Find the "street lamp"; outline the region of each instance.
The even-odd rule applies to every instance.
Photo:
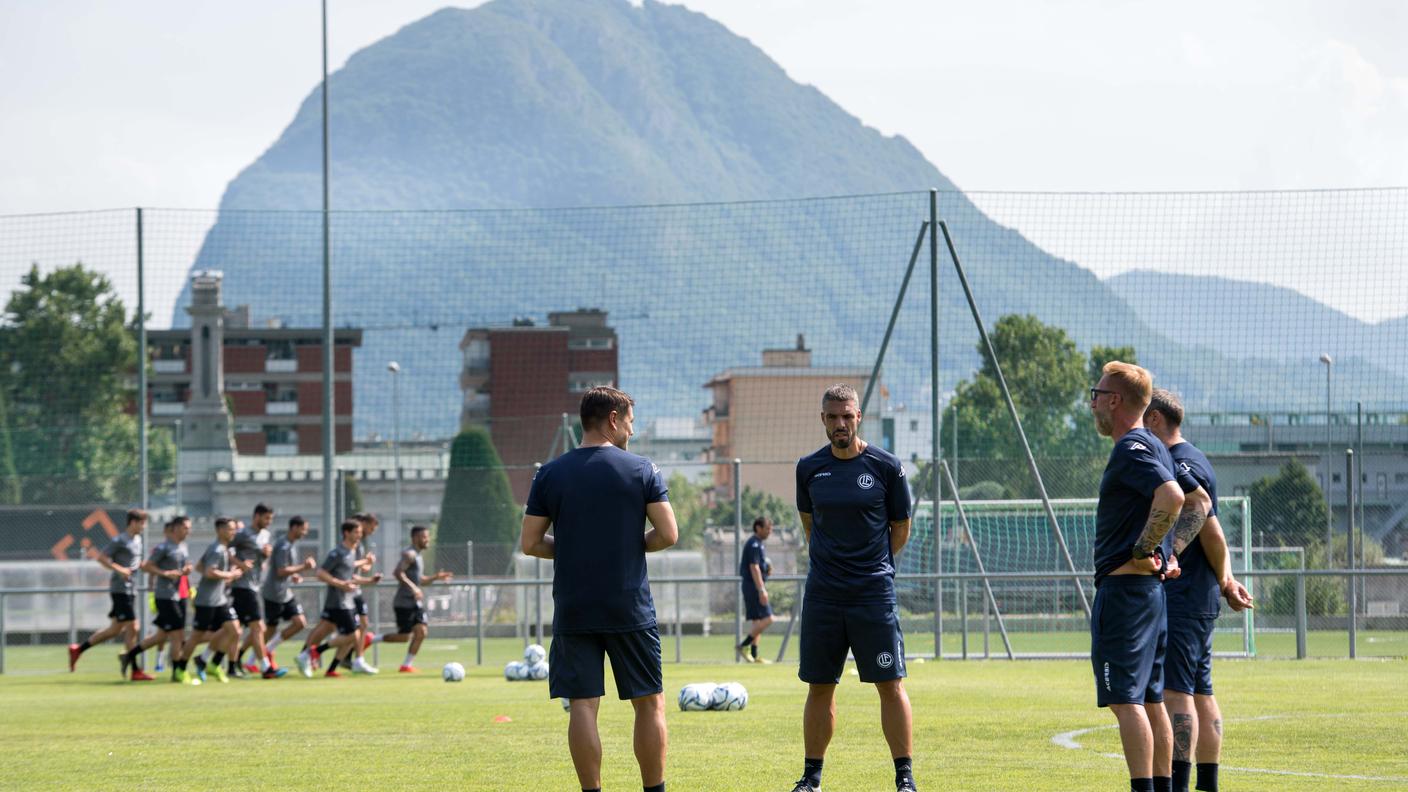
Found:
[[[399,364],[395,361],[391,361],[386,366],[392,377],[393,424],[392,443],[395,474],[394,516],[396,529],[394,535],[396,541],[400,543],[403,530],[401,485],[402,475],[399,451],[399,375],[401,370]]]
[[[1327,353],[1323,353],[1318,360],[1325,365],[1326,375],[1326,441],[1325,462],[1323,466],[1327,512],[1327,523],[1326,568],[1332,567],[1333,523],[1333,510],[1330,492],[1332,477],[1330,467],[1333,453],[1332,449],[1331,376],[1333,364],[1333,358]]]

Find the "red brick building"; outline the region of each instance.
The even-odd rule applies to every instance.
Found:
[[[530,320],[515,320],[512,326],[469,329],[459,345],[464,359],[460,383],[464,396],[461,425],[487,427],[502,461],[507,466],[515,497],[521,502],[526,501],[534,464],[547,461],[562,450],[560,434],[564,412],[575,429],[582,394],[596,385],[616,385],[619,379],[617,335],[607,324],[607,313],[598,309],[581,309],[570,312],[549,313],[547,326],[536,325]]]

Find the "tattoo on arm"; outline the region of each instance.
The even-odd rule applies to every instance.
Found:
[[[1172,714],[1172,726],[1174,741],[1174,752],[1173,757],[1174,761],[1190,762],[1192,737],[1193,717],[1187,714]]]
[[[1199,505],[1186,505],[1179,514],[1173,528],[1174,535],[1173,542],[1173,547],[1175,554],[1181,554],[1186,547],[1192,542],[1202,528],[1206,521],[1206,515]]]
[[[1146,556],[1153,553],[1171,527],[1177,515],[1172,512],[1158,508],[1151,508],[1145,528],[1136,542],[1135,549],[1140,555]]]

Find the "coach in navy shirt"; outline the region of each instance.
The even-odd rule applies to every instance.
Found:
[[[1175,792],[1188,792],[1194,757],[1197,761],[1197,790],[1216,792],[1222,737],[1222,715],[1212,689],[1212,633],[1220,610],[1220,592],[1235,612],[1251,607],[1251,596],[1233,576],[1226,539],[1217,516],[1217,481],[1211,463],[1201,451],[1181,436],[1184,408],[1175,393],[1156,388],[1144,417],[1145,426],[1169,449],[1176,475],[1190,475],[1209,497],[1204,519],[1199,523],[1199,511],[1185,507],[1171,532],[1172,548],[1179,558],[1181,575],[1166,582],[1168,637],[1165,667],[1165,698],[1173,729],[1172,781]]]
[[[626,451],[633,429],[633,400],[621,390],[597,386],[584,395],[580,410],[583,433],[581,446],[542,466],[531,485],[520,543],[524,554],[554,560],[554,613],[549,676],[551,697],[570,699],[569,748],[582,790],[600,790],[601,750],[596,721],[600,699],[604,694],[603,660],[609,656],[619,698],[631,700],[635,710],[635,749],[645,792],[664,792],[666,729],[659,634],[646,571],[645,553],[667,549],[678,540],[678,529],[659,469],[650,460]]]
[[[820,789],[823,757],[835,727],[834,695],[849,651],[854,656],[861,681],[875,683],[880,696],[883,729],[893,757],[897,790],[915,790],[911,767],[912,735],[910,704],[903,685],[905,672],[903,635],[899,624],[894,583],[895,557],[910,536],[910,496],[899,459],[858,437],[862,418],[856,391],[849,385],[835,385],[823,393],[821,418],[829,443],[798,462],[796,470],[797,506],[809,546],[809,566],[802,614],[799,677],[810,686],[804,712],[805,771],[792,792],[811,792]]]

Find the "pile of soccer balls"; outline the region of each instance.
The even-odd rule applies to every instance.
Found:
[[[549,666],[546,660],[546,651],[541,645],[531,644],[524,649],[524,661],[511,661],[504,666],[504,678],[511,681],[536,681],[547,680],[549,673]]]
[[[681,711],[735,711],[744,709],[748,702],[748,692],[738,681],[723,684],[707,683],[694,683],[683,686],[679,694],[678,703]]]

